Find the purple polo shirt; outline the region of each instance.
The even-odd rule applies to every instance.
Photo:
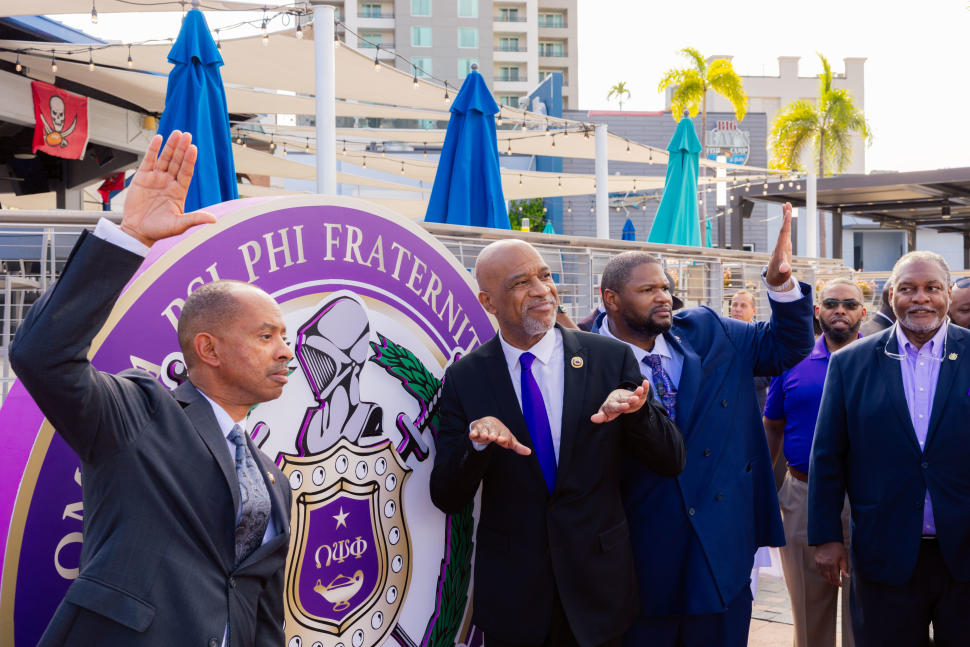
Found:
[[[824,383],[831,354],[825,343],[824,336],[819,336],[809,356],[779,376],[771,378],[763,416],[772,420],[786,420],[783,449],[786,460],[793,468],[808,474],[811,449]]]
[[[918,350],[909,341],[900,327],[896,326],[896,336],[900,355],[906,355],[900,362],[902,381],[907,405],[915,433],[921,449],[924,450],[940,368],[945,346],[946,322],[933,337]],[[935,523],[928,489],[925,498],[922,535],[936,535]]]

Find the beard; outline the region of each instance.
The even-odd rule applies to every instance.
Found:
[[[556,302],[552,299],[536,299],[529,302],[524,303],[522,307],[522,317],[523,327],[528,335],[535,336],[543,334],[552,328],[555,323],[555,316],[552,317],[551,321],[544,321],[535,317],[529,313],[529,308],[545,302],[551,303],[555,308]]]
[[[922,310],[921,308],[910,308],[899,321],[899,325],[916,333],[927,333],[938,329],[944,321],[945,316],[935,312],[936,317],[932,322],[923,324],[918,324],[911,319],[910,315],[912,312]]]
[[[839,330],[834,328],[823,319],[819,319],[819,323],[824,335],[830,339],[836,344],[841,345],[856,337],[861,326],[862,322],[861,316],[860,319],[844,330]]]
[[[632,314],[624,312],[621,315],[628,328],[641,335],[649,337],[656,337],[670,330],[672,326],[672,318],[668,321],[664,323],[658,323],[652,319],[652,312],[645,317],[638,317]]]

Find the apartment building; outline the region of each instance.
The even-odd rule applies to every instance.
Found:
[[[575,109],[578,104],[577,0],[345,0],[336,2],[339,18],[347,27],[337,31],[347,44],[374,56],[378,60],[418,75],[432,75],[457,89],[475,63],[500,104],[517,106],[520,100],[549,73],[562,73],[564,109]],[[395,57],[395,52],[413,61],[413,67]]]

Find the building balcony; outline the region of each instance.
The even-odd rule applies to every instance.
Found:
[[[524,16],[494,15],[493,21],[497,23],[522,23],[527,22],[527,18]]]
[[[362,11],[358,13],[358,19],[392,19],[396,16],[393,11]]]
[[[393,12],[387,12],[380,14],[373,12],[367,15],[363,14],[358,15],[358,22],[359,28],[372,29],[380,29],[393,30],[395,27],[395,21]]]
[[[493,32],[498,33],[514,33],[518,34],[527,32],[529,28],[529,24],[525,19],[505,20],[500,20],[496,18],[493,24]]]
[[[493,61],[497,63],[506,63],[510,62],[515,63],[523,63],[528,61],[528,54],[524,50],[518,51],[501,51],[497,50],[493,51]]]
[[[493,50],[495,52],[526,52],[528,47],[524,44],[512,45],[504,44],[495,44]]]

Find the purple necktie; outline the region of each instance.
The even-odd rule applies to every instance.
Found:
[[[531,371],[532,364],[536,358],[533,354],[526,352],[521,354],[519,358],[521,369],[521,392],[522,410],[532,441],[534,450],[550,494],[554,492],[557,470],[556,458],[552,440],[551,427],[540,388]]]
[[[642,361],[651,369],[652,375],[652,381],[655,393],[658,399],[665,408],[669,417],[672,421],[676,422],[676,416],[675,409],[677,392],[668,373],[663,367],[661,361],[661,356],[656,354],[647,354]]]

